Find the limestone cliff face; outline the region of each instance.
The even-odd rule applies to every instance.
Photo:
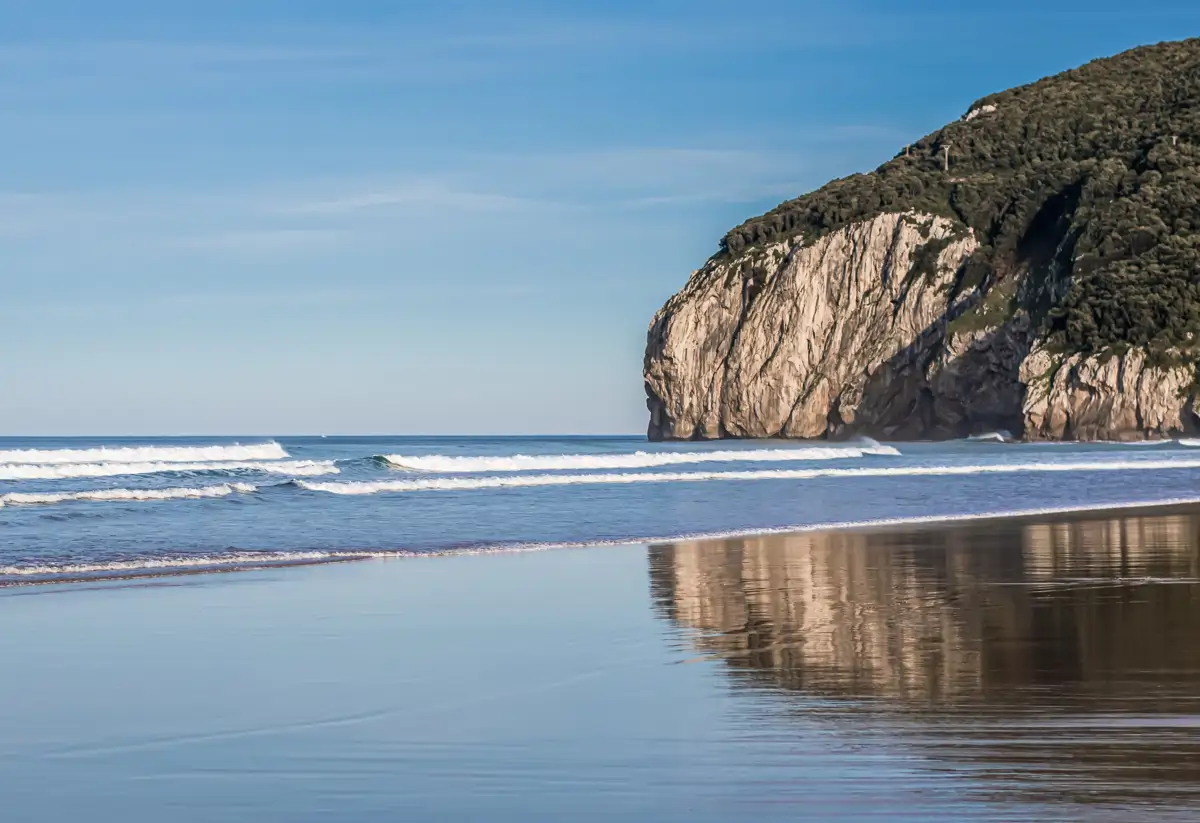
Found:
[[[1130,439],[1165,436],[1194,429],[1191,369],[1151,367],[1138,350],[1108,359],[1054,356],[1039,345],[1026,312],[1012,309],[1020,279],[964,286],[963,266],[979,245],[973,233],[942,217],[911,212],[887,213],[843,227],[809,243],[799,236],[735,257],[710,260],[656,315],[649,329],[644,368],[652,439],[703,439],[726,437],[835,437],[862,434],[894,438],[956,437],[1001,429],[1038,439]]]
[[[1148,364],[1144,353],[1134,350],[1123,355],[1100,358],[1075,355],[1057,360],[1044,350],[1036,349],[1022,363],[1020,373],[1026,392],[1022,408],[1025,438],[1033,439],[1127,440],[1162,437],[1196,429],[1196,419],[1190,387],[1193,381],[1193,369],[1184,366],[1159,367]]]

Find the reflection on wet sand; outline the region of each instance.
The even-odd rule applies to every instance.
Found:
[[[963,768],[1001,792],[1036,791],[1038,799],[1175,804],[1200,801],[1200,522],[1196,509],[1157,514],[1064,517],[866,531],[813,533],[654,545],[649,554],[655,602],[666,617],[688,631],[688,641],[699,654],[722,659],[736,684],[770,689],[796,711],[828,718],[868,712],[942,767]]]

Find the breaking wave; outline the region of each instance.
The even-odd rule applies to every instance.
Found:
[[[535,455],[520,454],[507,456],[384,455],[383,459],[390,466],[405,470],[440,473],[518,472],[536,470],[632,469],[672,465],[719,462],[795,462],[858,458],[869,455],[899,456],[900,452],[892,447],[875,444],[852,447],[831,447],[681,452],[637,452],[625,454],[581,454]]]
[[[0,566],[0,586],[129,578],[227,570],[248,570],[294,565],[333,563],[373,559],[519,553],[557,549],[761,536],[777,534],[835,531],[1029,517],[1096,511],[1142,509],[1179,505],[1200,505],[1200,497],[1182,497],[1139,501],[1099,502],[1069,506],[1033,508],[802,524],[754,529],[686,533],[654,537],[628,537],[600,540],[495,544],[416,551],[405,549],[380,549],[235,551],[208,555],[190,555],[81,563],[52,563]]]
[[[847,478],[907,476],[946,476],[988,474],[1059,472],[1096,472],[1126,470],[1200,469],[1200,459],[1184,460],[1141,460],[1046,463],[1025,463],[952,466],[948,465],[892,467],[826,468],[704,472],[619,473],[514,475],[493,477],[447,477],[376,481],[325,482],[295,481],[298,486],[309,490],[345,495],[364,495],[392,492],[445,491],[544,486],[722,481],[789,480],[836,477]]]
[[[0,450],[0,464],[59,464],[177,462],[188,463],[222,461],[275,460],[291,456],[276,441],[269,441],[264,443],[243,445],[239,444],[204,446],[154,446],[102,447],[83,449],[34,449]]]
[[[133,463],[114,462],[110,463],[0,464],[0,480],[57,479],[151,474],[171,472],[251,471],[296,476],[315,476],[340,473],[332,461],[309,461],[254,462],[246,461],[222,462],[155,462]]]
[[[966,438],[967,441],[976,442],[994,442],[1007,443],[1013,440],[1011,433],[1004,431],[995,431],[976,435],[972,435]]]
[[[123,488],[51,493],[15,493],[0,494],[0,506],[13,505],[37,505],[54,504],[73,501],[148,501],[186,499],[219,498],[237,493],[252,493],[258,490],[254,484],[230,483],[196,488],[128,489]]]
[[[265,566],[319,562],[328,562],[339,559],[356,559],[359,555],[355,553],[343,553],[320,551],[266,551],[262,552],[232,552],[223,554],[148,558],[85,563],[45,564],[21,566],[0,566],[0,577],[23,578],[51,577],[61,583],[63,577],[88,575],[110,577],[126,574],[168,573],[191,570],[211,570],[222,567]]]

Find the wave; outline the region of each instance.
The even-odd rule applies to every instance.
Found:
[[[1076,445],[1085,445],[1092,444],[1106,446],[1131,447],[1155,447],[1181,445],[1188,445],[1182,441],[1171,439],[1148,439],[1144,440],[1129,440],[1125,441],[1113,440],[1084,441],[1080,442],[1074,441],[1064,441]],[[1200,445],[1200,441],[1195,441],[1195,445]]]
[[[204,446],[156,446],[100,447],[84,449],[34,449],[0,450],[0,464],[39,464],[184,462],[188,463],[222,461],[275,460],[291,456],[276,441],[269,441],[264,443],[243,445],[239,444]]]
[[[340,473],[332,461],[308,461],[250,462],[246,461],[185,463],[181,462],[22,464],[0,464],[0,480],[58,479],[152,474],[170,472],[252,471],[297,476],[315,476]]]
[[[1193,445],[1200,446],[1200,441],[1188,441],[1163,438],[1161,439],[1126,440],[1063,441],[1040,442],[1035,445],[1064,445],[1085,446],[1090,445],[1127,447],[1156,447],[1180,445]]]
[[[219,498],[237,493],[252,493],[258,490],[256,485],[243,483],[231,483],[195,488],[131,489],[122,488],[50,493],[15,493],[0,494],[0,506],[15,505],[41,505],[77,501],[148,501],[186,499]]]
[[[1200,440],[1183,441],[1169,438],[1136,440],[1055,440],[1025,441],[1014,438],[1003,442],[1029,447],[1090,447],[1094,446],[1117,447],[1159,447],[1180,445],[1200,446]],[[966,438],[967,441],[985,441],[996,439],[989,435],[980,435]]]
[[[410,558],[520,553],[557,549],[618,546],[642,543],[661,543],[763,536],[782,534],[886,528],[1081,513],[1092,511],[1114,511],[1200,504],[1200,496],[1133,501],[1086,503],[1072,506],[1032,508],[951,514],[941,514],[853,521],[837,521],[734,530],[684,533],[663,536],[535,543],[515,543],[457,547],[420,551],[405,549],[285,550],[237,551],[206,555],[192,555],[93,562],[0,566],[0,586],[34,583],[58,583],[230,570],[248,570],[294,565],[319,564],[373,559]]]
[[[994,464],[987,465],[830,468],[749,471],[515,475],[492,477],[447,477],[378,481],[323,482],[296,481],[297,485],[305,489],[344,495],[365,495],[390,492],[444,491],[547,486],[722,481],[791,480],[835,477],[843,478],[911,476],[944,476],[998,473],[1083,472],[1133,470],[1200,469],[1200,460],[1188,460],[1155,461],[1147,460],[1098,462]]]
[[[1011,433],[1004,431],[996,431],[975,435],[971,435],[965,439],[970,442],[995,442],[1008,443],[1013,440]]]
[[[394,468],[435,473],[517,472],[535,470],[606,469],[626,469],[714,462],[794,462],[858,458],[868,455],[898,456],[900,452],[893,447],[877,445],[872,446],[708,451],[682,452],[637,452],[625,454],[581,454],[535,455],[520,454],[507,456],[383,455],[383,460]]]
[[[1184,446],[1200,447],[1200,439],[1172,439],[1168,438],[1135,440],[1066,440],[1022,441],[1005,430],[968,436],[962,440],[966,442],[998,442],[1017,445],[1043,447],[1076,447],[1099,446],[1134,447],[1158,447],[1179,445]]]
[[[194,569],[210,569],[214,567],[263,566],[312,562],[327,562],[340,559],[357,559],[358,554],[323,551],[265,551],[261,552],[232,552],[223,554],[149,558],[87,563],[42,564],[26,566],[0,566],[0,578],[55,577],[54,582],[64,582],[61,578],[67,575],[94,575],[117,576],[123,573],[153,573],[157,571],[184,571]]]

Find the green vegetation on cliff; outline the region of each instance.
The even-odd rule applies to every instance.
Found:
[[[736,257],[759,245],[798,236],[812,238],[882,212],[914,210],[948,216],[974,230],[983,245],[968,264],[963,278],[989,286],[1009,280],[1022,283],[1022,301],[1042,334],[1066,349],[1091,353],[1140,345],[1154,351],[1194,349],[1200,338],[1200,39],[1143,47],[977,101],[964,118],[914,143],[874,172],[838,180],[813,193],[788,202],[731,230],[722,240],[720,255]]]

